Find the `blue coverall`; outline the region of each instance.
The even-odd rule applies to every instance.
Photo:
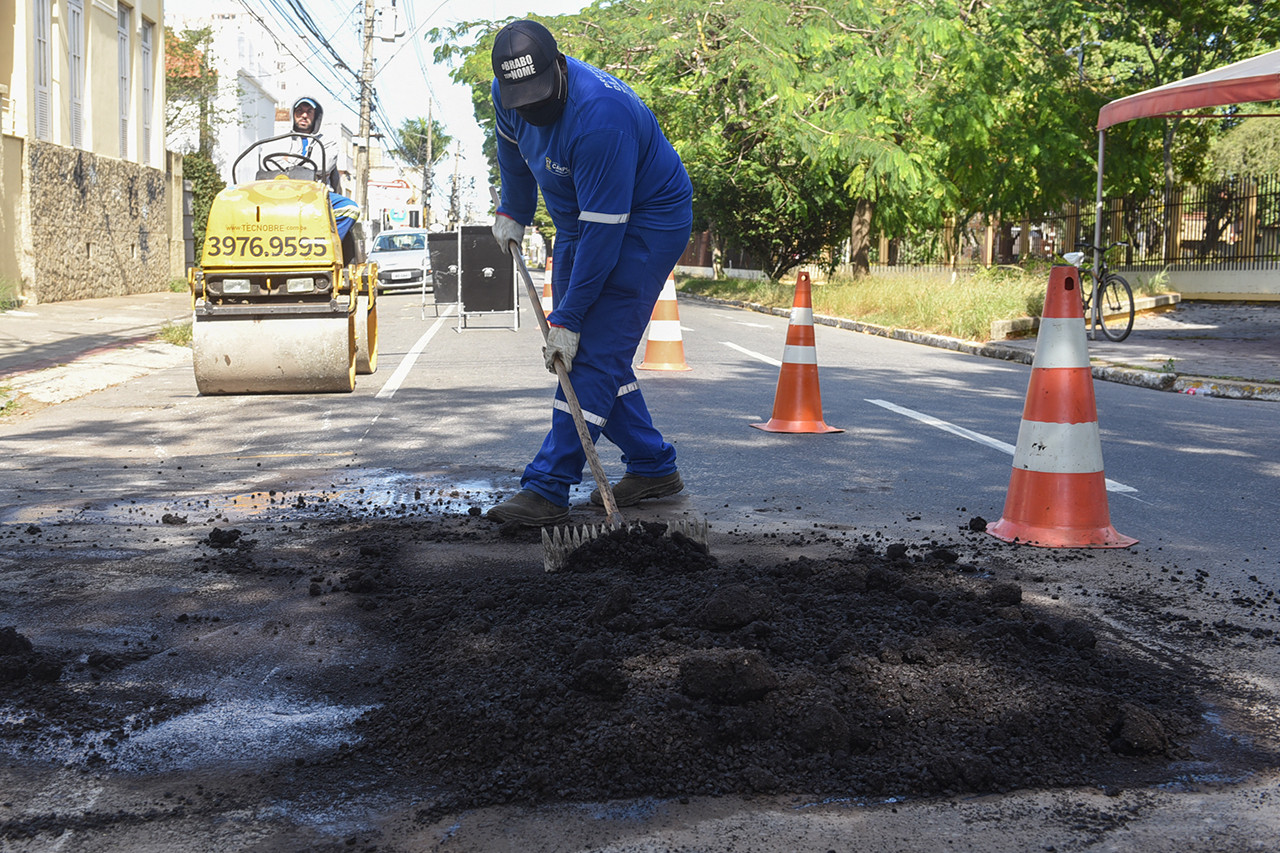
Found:
[[[497,115],[498,156],[502,194],[498,211],[527,226],[533,221],[539,188],[557,231],[553,259],[553,310],[548,321],[581,334],[570,376],[594,441],[601,433],[621,449],[628,474],[660,478],[676,471],[675,450],[654,426],[632,369],[632,360],[664,284],[687,245],[692,224],[691,183],[677,153],[664,136],[654,115],[624,82],[571,56],[568,61],[568,95],[562,116],[548,127],[531,126],[513,110],[503,109],[495,80],[492,95]],[[551,427],[537,455],[525,470],[520,484],[560,506],[568,506],[569,487],[581,481],[585,456],[561,389],[557,386]]]

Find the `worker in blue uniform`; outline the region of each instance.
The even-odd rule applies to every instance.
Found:
[[[620,449],[627,473],[612,489],[620,507],[683,490],[674,449],[653,424],[631,364],[663,285],[688,243],[692,223],[691,184],[679,156],[663,134],[654,115],[627,85],[605,72],[561,53],[551,32],[532,20],[508,23],[496,36],[492,53],[493,85],[501,192],[492,232],[504,249],[518,248],[535,212],[539,188],[557,231],[553,259],[551,326],[543,352],[548,370],[554,372],[554,358],[563,360],[594,440],[602,434]],[[519,493],[489,510],[489,518],[536,526],[556,523],[568,516],[569,487],[580,482],[586,458],[561,388],[557,387],[550,429],[533,461],[524,469]],[[598,488],[591,503],[601,504]]]

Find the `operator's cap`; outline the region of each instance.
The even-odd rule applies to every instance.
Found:
[[[492,53],[492,69],[498,82],[501,105],[504,109],[519,108],[547,100],[557,95],[559,78],[556,66],[560,54],[555,38],[547,28],[533,20],[519,20],[506,25],[496,36]]]

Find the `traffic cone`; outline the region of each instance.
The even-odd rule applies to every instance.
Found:
[[[1077,268],[1060,264],[1051,271],[1007,497],[1001,519],[987,526],[987,532],[1002,541],[1054,548],[1119,548],[1134,545],[1138,540],[1117,533],[1110,521],[1094,395]]]
[[[658,300],[655,304],[648,327],[648,338],[644,359],[638,368],[647,370],[686,371],[691,370],[685,360],[679,318],[673,270],[668,276]]]
[[[553,309],[552,284],[552,278],[553,260],[550,254],[546,260],[544,279],[544,286],[540,302],[544,315],[550,314]]]
[[[799,272],[795,294],[777,387],[772,417],[767,423],[750,426],[769,432],[804,433],[828,433],[845,431],[826,424],[823,419],[816,356],[810,278],[808,272]]]

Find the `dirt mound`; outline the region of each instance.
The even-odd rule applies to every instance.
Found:
[[[1159,777],[1199,729],[1200,706],[1186,675],[1122,656],[1082,623],[1055,617],[1025,603],[1019,584],[994,582],[944,548],[896,543],[881,551],[864,546],[827,558],[723,565],[693,544],[648,530],[594,541],[573,556],[567,572],[550,574],[481,567],[463,575],[399,568],[379,574],[367,613],[371,629],[395,638],[400,661],[383,674],[387,700],[357,725],[363,739],[347,751],[441,783],[423,810],[424,817],[491,804],[796,791],[859,799],[984,792]]]

